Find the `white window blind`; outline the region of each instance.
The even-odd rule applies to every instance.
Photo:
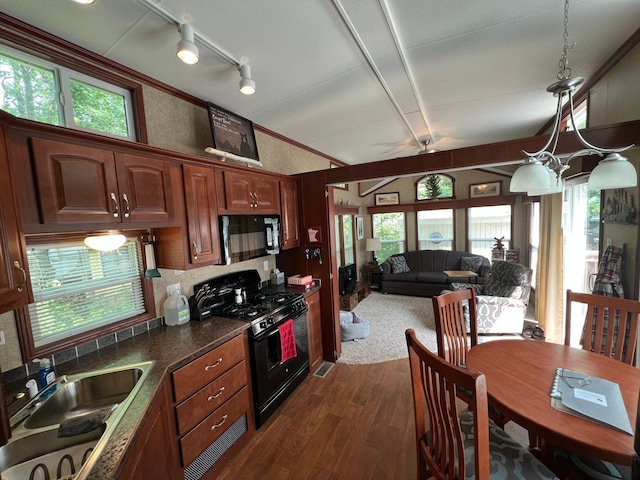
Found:
[[[129,239],[122,247],[112,252],[101,252],[90,249],[81,243],[62,245],[28,245],[28,262],[35,303],[28,306],[35,347],[52,343],[65,338],[110,324],[145,312],[141,277],[142,261],[139,243],[134,239]]]

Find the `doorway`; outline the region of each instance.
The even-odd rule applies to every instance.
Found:
[[[587,185],[587,177],[566,182],[564,191],[563,206],[563,291],[570,290],[577,292],[591,293],[600,255],[600,204],[601,196],[600,191],[589,189]],[[572,312],[572,332],[571,345],[579,346],[586,311],[586,307],[582,305],[574,305]]]

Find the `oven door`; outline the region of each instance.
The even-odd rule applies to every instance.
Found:
[[[282,354],[280,333],[277,325],[252,340],[252,367],[254,378],[254,394],[257,407],[263,406],[267,403],[271,403],[274,397],[284,390],[299,376],[308,372],[308,344],[306,312],[302,313],[293,319],[294,323],[293,327],[296,340],[296,356],[285,361],[281,362]]]

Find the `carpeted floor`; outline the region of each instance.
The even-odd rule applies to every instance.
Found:
[[[355,341],[342,342],[342,354],[337,363],[354,364],[365,364],[378,363],[396,359],[408,357],[405,336],[405,330],[413,327],[419,340],[432,351],[437,351],[436,339],[432,303],[431,298],[400,295],[384,294],[372,292],[368,297],[360,302],[354,311],[360,319],[370,322],[371,332],[369,337]]]

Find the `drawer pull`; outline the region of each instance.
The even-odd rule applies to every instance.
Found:
[[[208,401],[210,401],[221,396],[225,390],[225,387],[221,387],[218,393],[214,395],[212,395],[208,397]]]
[[[209,371],[209,370],[214,368],[218,366],[222,361],[223,360],[221,356],[213,365],[208,365],[205,367],[205,371]]]
[[[228,415],[224,415],[220,423],[213,425],[211,428],[212,431],[220,427],[224,424],[226,420]]]

